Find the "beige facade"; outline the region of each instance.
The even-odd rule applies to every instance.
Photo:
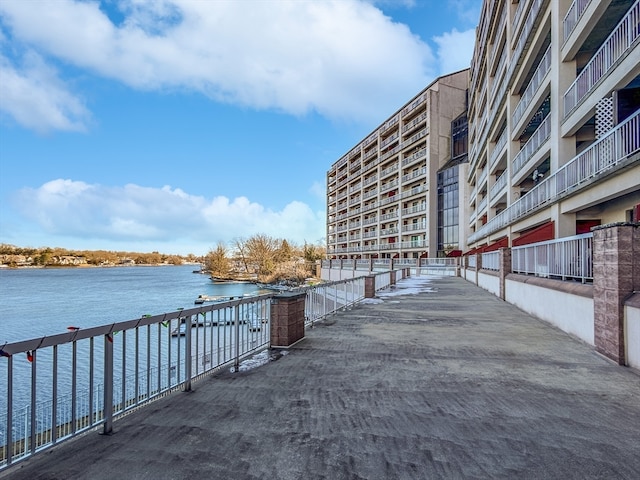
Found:
[[[469,71],[466,69],[437,79],[391,116],[333,165],[327,174],[327,253],[330,258],[420,258],[436,252],[436,172],[451,158],[451,121],[465,111]]]
[[[484,1],[478,27],[476,44],[470,71],[469,102],[469,167],[466,180],[469,190],[467,217],[460,228],[469,248],[480,249],[497,245],[507,246],[570,236],[587,231],[594,225],[638,220],[640,199],[640,2],[636,0],[490,0]]]

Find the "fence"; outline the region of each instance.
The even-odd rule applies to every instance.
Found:
[[[579,235],[517,247],[511,248],[512,262],[512,272],[552,278],[559,278],[563,280],[572,279],[579,280],[584,283],[593,281],[593,265],[592,261],[593,243],[593,233]]]
[[[70,327],[67,333],[3,345],[1,352],[7,368],[0,369],[0,380],[5,392],[0,401],[0,468],[6,467],[19,460],[89,429],[101,427],[106,434],[111,431],[114,419],[171,391],[179,389],[189,390],[192,380],[226,365],[238,365],[242,358],[268,346],[270,338],[270,294],[214,304],[85,329]]]
[[[33,454],[91,429],[101,428],[106,434],[112,430],[112,422],[120,416],[175,390],[190,390],[192,381],[227,366],[238,368],[242,359],[270,346],[271,314],[271,295],[261,295],[223,302],[86,329],[71,327],[67,333],[3,345],[0,350],[6,368],[0,368],[0,386],[7,394],[0,396],[0,470]],[[364,297],[364,276],[305,288],[305,324],[310,325],[332,313],[361,301]],[[376,273],[376,290],[388,287],[391,281],[391,272]]]

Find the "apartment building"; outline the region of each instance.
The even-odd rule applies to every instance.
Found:
[[[465,112],[469,70],[465,69],[436,79],[332,165],[327,174],[327,253],[329,258],[357,259],[378,258],[417,258],[435,256],[438,246],[437,213],[437,172],[452,159],[451,122]]]
[[[470,72],[469,99],[469,167],[466,174],[469,196],[463,200],[469,206],[467,219],[460,226],[470,252],[485,251],[504,246],[514,246],[584,233],[596,225],[640,220],[640,0],[484,0]]]

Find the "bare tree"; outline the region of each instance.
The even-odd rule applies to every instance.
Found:
[[[228,248],[222,243],[218,243],[215,249],[210,249],[205,258],[205,267],[211,276],[219,278],[229,278],[231,270],[231,263],[228,254]]]

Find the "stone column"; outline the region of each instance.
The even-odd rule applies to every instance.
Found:
[[[511,259],[511,248],[499,248],[499,262],[500,294],[500,298],[505,301],[506,295],[506,277],[511,271],[512,264]]]
[[[390,273],[390,286],[395,285],[396,283],[396,272],[395,270],[391,270]]]
[[[375,275],[369,275],[365,277],[364,296],[366,298],[374,298],[375,296]]]
[[[292,293],[284,293],[273,297],[271,301],[271,328],[270,337],[271,347],[285,348],[290,346],[304,338],[305,328],[305,303],[306,293],[290,292]]]
[[[594,322],[594,340],[596,351],[611,359],[621,365],[626,364],[624,338],[624,301],[635,291],[640,290],[640,223],[616,223],[593,228]]]

